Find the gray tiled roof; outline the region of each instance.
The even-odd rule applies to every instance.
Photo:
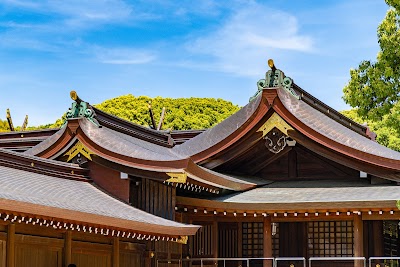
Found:
[[[336,202],[359,201],[388,201],[400,199],[400,186],[388,185],[371,185],[366,181],[355,182],[337,181],[287,181],[283,182],[275,182],[265,186],[244,192],[218,198],[217,200],[224,202],[245,203],[291,203],[324,202]]]
[[[37,155],[48,148],[58,140],[63,134],[66,129],[65,124],[64,126],[57,131],[57,132],[46,139],[42,142],[38,144],[30,149],[24,152],[24,154],[31,155]]]
[[[184,158],[165,147],[148,142],[116,131],[105,127],[99,128],[87,120],[85,119],[80,121],[81,128],[90,139],[98,145],[108,150],[118,154],[140,159],[163,161],[170,161],[179,160]]]
[[[194,137],[182,144],[176,146],[172,148],[172,150],[182,155],[191,156],[199,153],[211,147],[225,139],[241,127],[242,127],[245,122],[248,121],[258,107],[260,103],[261,99],[261,93],[255,100],[250,102],[240,110],[212,128],[209,129]]]
[[[86,182],[62,179],[26,171],[0,166],[0,199],[19,201],[27,203],[45,206],[92,214],[144,223],[152,225],[159,225],[182,228],[193,227],[193,225],[186,225],[155,216],[135,208],[115,199],[98,189],[94,186]]]
[[[291,96],[289,93],[282,89],[278,89],[278,95],[284,106],[295,116],[302,122],[317,132],[339,143],[363,152],[391,159],[400,160],[400,153],[392,150],[381,145],[355,132],[335,121],[306,103]]]

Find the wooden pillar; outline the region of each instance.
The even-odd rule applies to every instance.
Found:
[[[271,217],[269,216],[265,217],[264,216],[263,225],[263,237],[264,235],[263,244],[263,257],[266,258],[271,258],[272,256],[272,228]],[[272,261],[267,260],[269,261],[264,261],[263,267],[271,267],[272,265]]]
[[[354,221],[353,219],[354,227],[354,256],[357,257],[362,257],[364,256],[363,243],[363,223],[361,215],[354,214]],[[361,261],[356,261],[356,265],[354,266],[360,267],[358,266],[363,266],[363,262]]]
[[[15,267],[15,224],[10,224],[8,225],[7,234],[7,251],[6,253],[7,267]]]
[[[382,257],[384,256],[384,252],[383,243],[384,243],[383,238],[383,221],[373,221],[371,222],[373,227],[372,236],[373,234],[372,240],[370,239],[372,241],[370,245],[374,246],[373,247],[373,254],[370,256],[378,257]]]
[[[120,251],[119,237],[114,237],[113,240],[113,257],[112,255],[113,263],[112,267],[119,267]]]
[[[213,256],[214,258],[218,258],[218,222],[214,219],[213,223],[212,240]]]
[[[72,263],[72,232],[69,230],[67,230],[64,235],[64,266],[66,267],[70,264]]]

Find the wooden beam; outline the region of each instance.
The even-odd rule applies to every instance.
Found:
[[[152,124],[152,127],[155,131],[156,129],[156,125],[153,112],[152,109],[151,103],[149,101],[148,108],[149,108],[149,112]]]
[[[354,257],[362,257],[364,256],[363,243],[363,225],[362,216],[360,215],[354,214],[353,218],[354,228]],[[355,264],[356,267],[361,267],[363,266],[363,262],[361,261],[356,261]]]
[[[120,257],[120,246],[119,237],[114,237],[113,240],[113,253],[112,257],[113,261],[113,267],[119,267],[120,265],[119,261]]]
[[[7,251],[6,253],[7,267],[15,267],[15,224],[9,224],[7,228]]]
[[[72,263],[72,231],[68,230],[65,232],[64,239],[64,266],[66,267],[70,264]]]
[[[164,108],[163,106],[161,115],[157,129],[158,131],[161,130],[163,123],[165,115],[165,106]]]
[[[263,237],[264,235],[263,244],[263,256],[264,258],[268,258],[272,257],[272,228],[271,217],[269,216],[265,217],[264,216],[263,225]],[[266,260],[263,265],[265,267],[272,267],[272,261]]]
[[[23,123],[21,127],[21,131],[25,131],[27,127],[28,123],[28,115],[26,115]]]

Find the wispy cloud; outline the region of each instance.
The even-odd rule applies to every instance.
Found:
[[[28,9],[32,11],[37,11],[41,13],[49,13],[61,15],[67,21],[75,24],[83,22],[105,22],[109,21],[122,20],[131,15],[132,11],[132,7],[121,0],[105,0],[101,1],[91,0],[87,1],[73,0],[59,0],[31,1],[9,0],[5,0],[3,4],[13,7]]]
[[[268,55],[284,54],[288,51],[313,52],[313,40],[310,36],[302,35],[299,31],[299,27],[297,19],[293,15],[277,10],[271,9],[263,5],[253,3],[248,5],[244,5],[240,8],[222,24],[222,26],[210,34],[197,38],[186,43],[186,48],[191,52],[198,55],[206,55],[212,58],[214,66],[223,71],[240,75],[251,76],[259,74],[265,66],[257,66],[256,62],[260,62],[260,59]]]
[[[127,65],[131,65],[144,64],[149,63],[155,60],[157,56],[154,52],[140,49],[128,48],[112,48],[94,47],[92,50],[97,60],[102,63],[108,64]]]

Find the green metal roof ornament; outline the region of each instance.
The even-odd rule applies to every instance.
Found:
[[[71,91],[70,94],[71,99],[75,101],[72,103],[72,107],[67,111],[66,115],[67,121],[68,119],[77,118],[85,118],[87,119],[94,124],[99,127],[100,125],[96,119],[95,118],[95,113],[94,111],[88,103],[79,98],[79,97],[75,91]]]
[[[290,77],[286,77],[283,72],[275,67],[274,62],[272,59],[268,59],[268,64],[271,69],[272,70],[267,71],[266,74],[266,78],[264,79],[260,79],[257,83],[258,90],[257,90],[256,94],[249,99],[250,102],[254,99],[260,94],[261,94],[262,90],[268,88],[281,87],[287,91],[293,96],[297,99],[300,99],[300,96],[294,91],[292,87],[293,81]]]

